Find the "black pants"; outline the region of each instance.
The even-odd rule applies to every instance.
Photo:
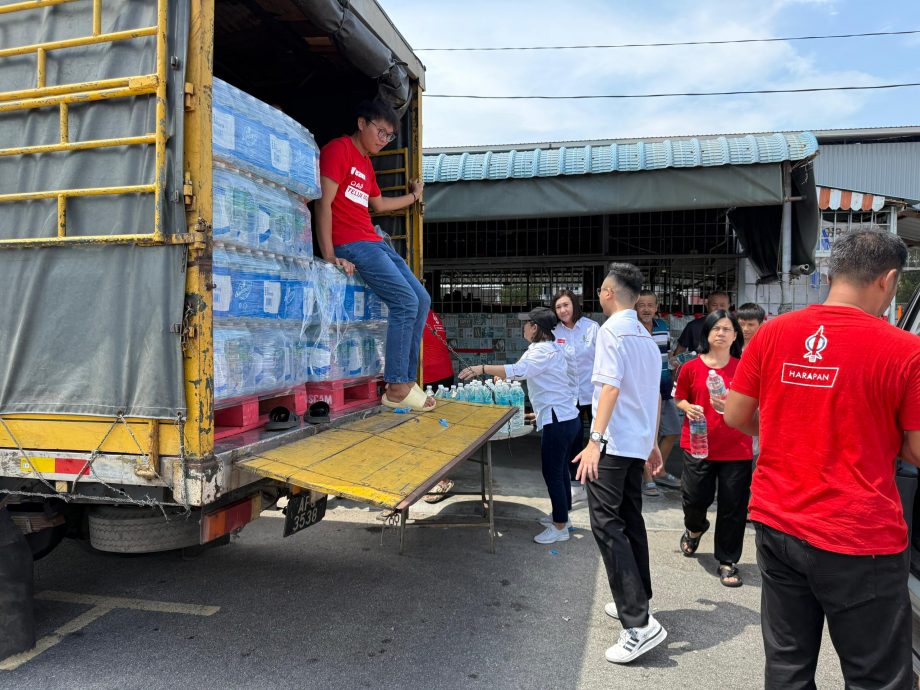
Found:
[[[711,526],[706,513],[713,502],[718,484],[718,501],[714,543],[714,557],[721,563],[737,563],[741,558],[752,475],[752,460],[712,461],[694,458],[684,450],[684,466],[681,483],[685,528],[692,532],[704,532]]]
[[[580,435],[581,424],[578,418],[560,422],[553,412],[552,422],[543,425],[541,439],[541,449],[542,471],[552,506],[552,520],[557,523],[565,523],[568,519],[568,512],[571,508],[571,491],[567,466],[571,460],[568,456],[568,450],[571,446],[573,437]]]
[[[648,623],[649,600],[652,596],[648,540],[642,512],[642,498],[641,489],[644,460],[601,454],[597,480],[586,483],[591,526],[603,560],[612,594],[624,628],[643,627]]]
[[[846,687],[850,689],[884,688],[888,690],[912,688],[911,645],[911,610],[907,586],[908,574],[907,553],[882,556],[849,556],[818,549],[803,541],[761,524],[755,524],[758,564],[762,574],[761,618],[766,660],[766,688],[789,690],[815,688],[814,677],[825,617],[833,644],[840,660]]]
[[[592,420],[592,405],[578,405],[581,433],[576,435],[568,452],[569,456],[569,462],[573,459],[585,448],[590,431]],[[569,463],[570,481],[576,483],[576,476],[578,465]]]

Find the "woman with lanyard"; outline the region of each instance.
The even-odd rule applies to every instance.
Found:
[[[534,538],[535,543],[546,544],[568,540],[570,523],[568,513],[571,503],[568,465],[571,460],[569,453],[574,437],[580,436],[580,422],[576,405],[576,385],[574,368],[563,347],[557,344],[552,331],[558,320],[550,309],[539,307],[529,313],[523,327],[523,337],[531,344],[517,363],[506,365],[488,364],[466,367],[458,373],[461,380],[469,380],[478,376],[500,377],[509,380],[526,380],[530,402],[535,413],[537,429],[542,430],[541,447],[542,469],[553,511],[539,521],[546,528]]]
[[[580,302],[573,292],[567,289],[562,289],[552,297],[552,308],[560,322],[553,331],[557,344],[564,346],[574,361],[578,385],[578,399],[577,404],[582,425],[582,433],[576,436],[572,446],[569,450],[570,460],[580,453],[587,443],[587,432],[590,428],[592,417],[592,399],[594,386],[591,379],[594,365],[596,339],[599,326],[596,322],[582,315]],[[576,480],[577,464],[570,464],[571,502],[587,501],[586,491],[583,485]]]
[[[722,378],[727,391],[730,386],[739,362],[744,340],[742,331],[736,319],[723,310],[716,310],[705,317],[698,350],[700,356],[681,366],[674,395],[677,407],[686,413],[680,445],[684,452],[684,467],[681,479],[685,530],[680,540],[680,548],[684,556],[693,556],[710,524],[706,516],[718,489],[718,501],[714,543],[714,555],[719,564],[717,570],[721,585],[738,588],[743,583],[736,565],[741,557],[751,482],[753,450],[751,437],[727,426],[722,416],[712,405],[707,379],[712,371]],[[705,418],[708,440],[708,455],[702,459],[691,455],[689,422]]]

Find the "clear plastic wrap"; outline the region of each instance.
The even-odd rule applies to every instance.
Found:
[[[214,157],[236,168],[247,171],[283,186],[308,199],[315,199],[321,196],[319,180],[319,151],[314,138],[308,130],[279,110],[215,77],[213,85],[213,104],[212,133]]]

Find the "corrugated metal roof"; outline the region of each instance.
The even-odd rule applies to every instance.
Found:
[[[821,146],[821,153],[815,161],[816,185],[882,195],[915,202],[920,200],[920,141],[892,143],[830,144]]]
[[[733,137],[681,138],[600,145],[558,146],[525,150],[443,153],[425,155],[422,162],[425,183],[511,179],[660,170],[670,168],[685,168],[778,163],[789,160],[802,160],[814,156],[818,148],[817,138],[810,132],[778,133]]]

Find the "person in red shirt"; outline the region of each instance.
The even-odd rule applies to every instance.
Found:
[[[703,321],[698,348],[699,356],[681,367],[674,395],[677,407],[686,413],[680,444],[684,452],[684,466],[681,478],[685,531],[680,540],[681,551],[688,558],[696,553],[703,535],[710,525],[706,512],[712,504],[718,487],[718,501],[714,543],[714,555],[719,564],[717,571],[722,584],[729,587],[742,586],[742,580],[736,564],[741,558],[751,481],[753,450],[751,437],[726,425],[721,414],[712,407],[707,381],[710,371],[715,371],[729,388],[739,363],[744,340],[741,328],[736,319],[720,309],[708,314]],[[690,420],[706,419],[709,453],[704,459],[691,455]]]
[[[423,334],[423,382],[425,386],[431,386],[436,392],[438,385],[449,389],[454,382],[454,373],[450,353],[447,344],[446,330],[439,316],[430,309]]]
[[[725,423],[748,434],[760,434],[761,452],[753,479],[750,512],[756,531],[757,559],[762,575],[762,626],[766,659],[766,688],[812,688],[825,618],[848,688],[911,688],[911,608],[908,593],[907,529],[895,480],[895,457],[920,465],[920,338],[895,328],[879,317],[889,308],[908,255],[904,243],[893,234],[859,230],[836,239],[829,262],[830,289],[826,302],[768,320],[745,349],[725,404]]]
[[[387,386],[381,403],[391,406],[405,406],[422,412],[435,407],[433,398],[426,397],[416,382],[423,326],[430,307],[430,296],[403,259],[376,233],[368,208],[377,213],[399,210],[419,201],[423,190],[422,181],[411,181],[409,193],[398,197],[383,197],[378,186],[369,154],[378,153],[396,137],[400,119],[395,111],[381,99],[360,103],[357,112],[357,128],[353,134],[332,140],[321,149],[320,160],[322,196],[316,203],[317,239],[322,258],[352,275],[356,268],[364,281],[389,308],[384,377]]]

